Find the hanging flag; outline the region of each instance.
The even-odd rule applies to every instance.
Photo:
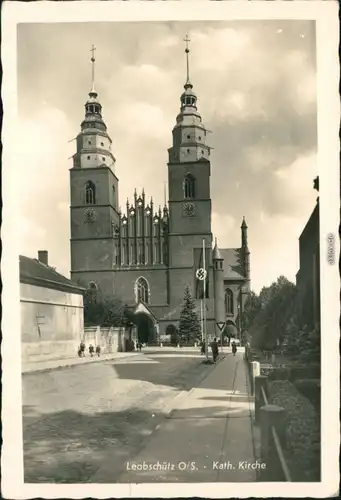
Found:
[[[209,265],[208,257],[209,255],[207,247],[205,250],[205,265],[206,275],[205,280],[199,278],[202,278],[201,274],[197,274],[199,269],[204,269],[203,247],[200,249],[195,247],[194,252],[194,268],[195,290],[195,295],[196,299],[204,299],[204,286],[206,290],[206,298],[210,297],[209,296],[209,275],[208,268],[209,270],[208,263]]]

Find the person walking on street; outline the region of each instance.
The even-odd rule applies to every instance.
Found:
[[[96,353],[98,357],[100,357],[101,349],[101,348],[98,344],[96,347]]]
[[[235,355],[237,351],[237,346],[235,341],[233,341],[232,344],[232,352],[234,356],[235,356]]]
[[[91,343],[89,346],[89,353],[91,357],[93,357],[94,349],[93,345]]]
[[[86,347],[84,342],[82,341],[81,341],[79,350],[80,352],[79,356],[82,357],[86,356],[85,355],[85,347]]]
[[[219,352],[218,344],[216,339],[215,337],[211,345],[212,352],[213,362],[216,363],[216,360],[218,356]]]

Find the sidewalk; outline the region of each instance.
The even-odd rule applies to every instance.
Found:
[[[256,480],[256,470],[248,469],[247,465],[255,463],[251,418],[253,411],[253,403],[248,393],[248,385],[246,371],[242,353],[238,352],[236,356],[228,355],[217,364],[205,379],[188,393],[175,398],[173,409],[157,428],[147,445],[131,462],[127,462],[123,473],[117,480],[121,483],[182,482],[252,482]],[[110,474],[110,465],[117,460],[113,449],[112,456],[108,456],[105,465],[92,477],[91,482],[103,482]]]
[[[77,365],[100,362],[121,358],[134,356],[140,353],[133,351],[135,352],[116,352],[108,354],[103,354],[99,357],[95,356],[92,359],[89,355],[82,358],[77,357],[69,358],[63,358],[33,361],[33,362],[22,363],[22,374],[26,374],[36,372],[42,372],[66,368]]]

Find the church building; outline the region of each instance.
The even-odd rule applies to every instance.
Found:
[[[77,150],[73,157],[73,166],[70,170],[71,262],[71,278],[100,297],[116,296],[129,306],[136,316],[139,338],[145,342],[159,341],[161,335],[173,335],[178,328],[185,287],[189,287],[196,301],[199,317],[203,298],[205,305],[206,331],[209,336],[221,336],[217,323],[224,324],[235,333],[240,332],[241,316],[246,298],[250,289],[250,255],[247,239],[247,227],[244,217],[241,226],[241,241],[235,248],[219,249],[216,238],[214,245],[211,224],[212,204],[210,186],[211,169],[210,158],[210,147],[207,142],[207,132],[197,106],[197,99],[189,75],[189,41],[186,36],[186,58],[187,74],[183,92],[180,98],[180,108],[172,134],[172,144],[168,151],[168,203],[158,208],[143,190],[138,194],[135,188],[132,200],[127,202],[124,208],[119,205],[119,182],[112,142],[102,115],[102,108],[94,83],[94,46],[92,53],[92,87],[85,105],[85,114],[76,142]],[[206,280],[197,280],[197,269],[206,268]]]

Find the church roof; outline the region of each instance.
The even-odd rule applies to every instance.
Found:
[[[225,259],[224,260],[223,264],[224,270],[224,279],[246,279],[243,272],[241,248],[228,248],[226,249],[220,249],[221,258]]]
[[[85,289],[59,273],[53,268],[35,259],[20,255],[19,257],[20,275],[20,282],[23,283],[64,291],[68,291],[71,293],[75,293],[82,294]]]

